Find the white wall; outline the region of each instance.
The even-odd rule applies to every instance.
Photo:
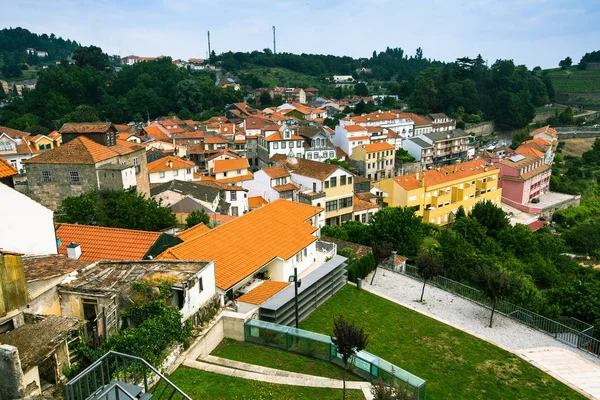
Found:
[[[24,373],[23,378],[23,387],[27,387],[29,385],[34,382],[37,387],[37,390],[29,394],[34,395],[41,395],[41,386],[38,366],[35,366],[30,369]]]
[[[135,166],[132,166],[121,171],[122,176],[123,188],[124,189],[128,189],[134,186],[137,186],[137,180],[135,170]]]
[[[185,293],[185,299],[183,308],[181,309],[182,317],[184,321],[205,305],[216,293],[216,283],[215,266],[212,260],[206,267],[195,275],[194,278],[202,278],[203,284],[203,290],[200,292],[199,285],[199,280],[196,280],[194,286],[188,287]]]
[[[164,171],[164,177],[160,177],[160,172],[153,172],[149,174],[149,179],[151,184],[156,183],[162,183],[169,182],[173,180],[186,181],[192,181],[193,177],[193,168],[192,167],[179,169],[174,170]],[[190,171],[190,173],[187,173],[188,168]]]
[[[26,196],[3,184],[0,184],[0,219],[2,228],[0,228],[0,248],[11,251],[32,255],[38,255],[57,254],[56,240],[53,219],[53,211],[45,207]]]
[[[416,161],[420,161],[422,157],[422,147],[416,144],[410,140],[404,140],[402,146],[405,150],[407,150],[410,155],[414,157]]]
[[[231,204],[230,205],[229,214],[232,215],[232,207],[238,207],[238,212],[237,217],[242,215],[249,210],[248,201],[248,194],[246,191],[238,190],[233,192],[236,194],[236,200],[234,201],[231,196],[232,191],[226,190],[225,193],[225,201]]]
[[[253,179],[242,182],[242,185],[244,189],[248,190],[248,196],[251,197],[262,196],[267,202],[271,202],[279,198],[279,193],[271,188],[271,179],[264,171],[260,170],[256,172],[255,171]]]

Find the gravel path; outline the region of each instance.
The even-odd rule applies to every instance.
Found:
[[[386,270],[378,269],[373,285],[370,285],[371,274],[363,282],[363,288],[371,292],[388,298],[408,308],[416,310],[433,318],[491,342],[511,351],[517,353],[532,349],[553,347],[569,350],[600,366],[600,358],[594,356],[563,343],[548,335],[519,323],[500,314],[494,314],[493,328],[489,329],[490,310],[460,297],[429,285],[425,287],[424,303],[419,303],[422,287],[422,283],[406,276]]]

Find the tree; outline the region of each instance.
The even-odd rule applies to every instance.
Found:
[[[108,65],[108,55],[102,52],[102,49],[96,46],[86,46],[75,49],[73,53],[73,58],[77,63],[78,66],[81,67],[88,65],[92,67],[97,70],[104,70]]]
[[[423,284],[420,302],[423,302],[424,291],[425,289],[426,283],[430,280],[443,273],[443,266],[435,257],[431,255],[426,253],[422,253],[417,257],[416,262],[416,266],[419,274],[423,280]]]
[[[457,221],[461,219],[462,218],[466,217],[466,213],[464,208],[461,204],[457,210],[455,217],[455,221]]]
[[[17,64],[4,64],[0,69],[0,71],[5,78],[17,78],[22,77],[22,71],[19,65]]]
[[[570,106],[566,108],[559,114],[558,118],[559,122],[563,125],[574,125],[575,123],[573,110]]]
[[[531,139],[528,128],[524,128],[514,133],[513,136],[511,146],[510,146],[513,150],[520,146],[523,142],[528,140]]]
[[[262,92],[259,98],[258,105],[260,105],[262,107],[267,107],[271,105],[273,101],[269,92],[265,90],[265,91]]]
[[[190,228],[199,224],[202,223],[207,226],[209,225],[210,221],[210,217],[203,208],[202,210],[194,210],[190,213],[186,219],[186,224],[188,228]]]
[[[509,222],[503,210],[495,205],[491,201],[487,200],[476,204],[471,212],[470,216],[477,220],[481,225],[487,229],[487,234],[493,238],[497,237],[498,233],[509,226]]]
[[[68,197],[62,202],[60,222],[74,223],[150,231],[159,231],[176,225],[176,218],[171,212],[170,208],[162,206],[160,202],[153,199],[146,199],[143,195],[130,191],[110,191],[95,191],[86,193],[73,197]]]
[[[398,254],[408,257],[417,255],[418,249],[422,240],[423,230],[423,225],[420,217],[416,216],[413,209],[408,207],[403,208],[399,207],[387,207],[376,213],[373,217],[370,225],[373,238],[377,238],[378,241],[386,241],[392,243]]]
[[[568,68],[572,65],[572,60],[570,57],[566,57],[566,58],[560,61],[559,63],[559,67],[564,70]]]
[[[354,88],[354,91],[357,96],[368,96],[369,92],[368,93],[368,88],[365,83],[361,82],[360,82],[356,84]]]
[[[406,150],[402,148],[401,148],[397,150],[396,149],[395,156],[396,160],[400,161],[402,163],[410,163],[415,161],[415,158]]]
[[[520,288],[520,282],[516,280],[506,272],[501,271],[497,268],[488,265],[481,268],[475,276],[475,279],[479,289],[483,292],[484,296],[492,303],[492,309],[490,317],[489,327],[492,328],[493,318],[498,299],[499,300],[511,296]]]
[[[346,399],[346,388],[345,379],[348,363],[351,357],[366,347],[369,335],[365,333],[363,327],[359,328],[344,319],[341,314],[338,318],[334,319],[334,325],[332,341],[336,347],[336,351],[341,355],[344,367],[343,374],[343,399]]]
[[[96,122],[100,120],[95,111],[93,107],[83,104],[76,108],[73,112],[67,114],[62,118],[62,122]]]

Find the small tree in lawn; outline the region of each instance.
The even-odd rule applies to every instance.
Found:
[[[210,218],[208,214],[207,214],[205,210],[193,210],[188,216],[186,219],[186,224],[188,228],[190,228],[199,224],[200,223],[202,223],[208,226],[210,222]]]
[[[340,315],[338,318],[334,319],[334,326],[332,342],[336,347],[336,351],[341,355],[344,366],[343,377],[343,399],[346,399],[346,391],[345,379],[348,362],[352,356],[366,347],[369,335],[364,332],[363,328],[359,328],[347,321]]]
[[[491,301],[492,305],[489,327],[492,328],[493,318],[497,302],[499,300],[510,296],[518,290],[520,286],[520,282],[505,272],[501,271],[497,268],[489,266],[483,266],[475,276],[475,280],[479,288],[487,299]]]
[[[416,262],[416,266],[419,274],[423,280],[423,284],[420,302],[423,302],[424,291],[427,282],[439,275],[443,273],[443,266],[435,257],[431,255],[426,253],[422,253],[417,257]]]
[[[407,388],[399,385],[392,379],[392,383],[388,385],[380,378],[371,385],[371,393],[374,400],[415,400],[419,398],[416,391]]]

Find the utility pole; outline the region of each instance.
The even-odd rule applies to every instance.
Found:
[[[208,43],[208,56],[209,60],[211,56],[211,52],[210,37],[210,31],[207,31]]]
[[[273,33],[273,54],[276,54],[276,27],[274,26],[272,27]]]
[[[301,284],[301,279],[300,281],[298,280],[297,269],[298,268],[294,267],[294,275],[289,276],[288,282],[293,282],[294,286],[295,294],[294,300],[295,302],[295,324],[297,330],[299,327],[299,323],[298,302],[298,288],[299,288]]]

